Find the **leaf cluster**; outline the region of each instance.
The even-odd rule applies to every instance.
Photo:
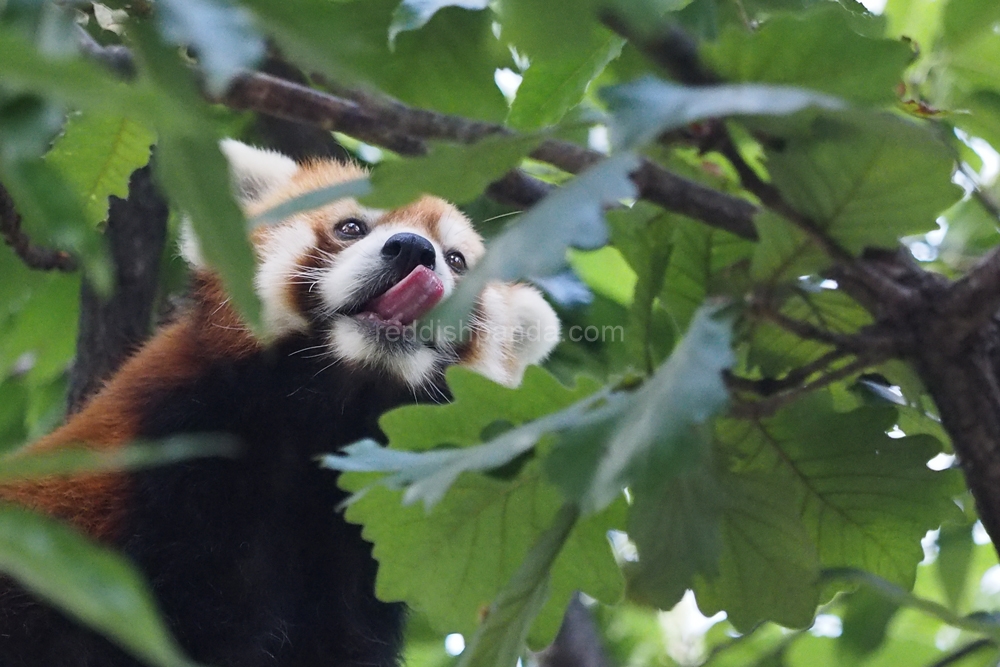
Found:
[[[354,495],[345,516],[361,526],[379,561],[378,596],[409,603],[428,637],[460,632],[469,638],[460,665],[507,667],[554,639],[567,600],[578,590],[601,603],[597,614],[612,652],[637,664],[672,664],[676,656],[644,609],[670,610],[691,590],[704,613],[725,612],[727,620],[706,636],[708,664],[909,664],[946,658],[953,646],[920,645],[893,627],[958,628],[995,657],[998,626],[988,619],[970,623],[970,574],[986,570],[971,537],[975,519],[957,472],[927,467],[951,451],[939,417],[916,373],[877,335],[881,321],[839,271],[860,258],[906,246],[933,271],[956,278],[997,243],[992,187],[1000,135],[1000,16],[992,0],[891,0],[879,16],[850,0],[547,0],[346,0],[163,0],[150,8],[124,7],[122,35],[105,30],[89,4],[86,27],[66,5],[24,0],[0,5],[0,177],[34,242],[74,253],[89,284],[106,293],[115,281],[102,233],[110,197],[125,197],[130,174],[150,160],[177,222],[186,217],[250,327],[259,323],[253,257],[216,142],[225,135],[251,137],[251,118],[233,92],[264,55],[267,42],[310,75],[309,85],[373,121],[379,133],[320,121],[372,168],[370,179],[306,195],[249,223],[267,223],[347,195],[388,208],[427,192],[451,199],[488,223],[489,252],[432,318],[447,325],[466,317],[483,285],[492,280],[531,280],[546,290],[564,322],[564,339],[545,369],[531,369],[519,389],[505,389],[460,369],[448,372],[452,404],[402,407],[381,417],[388,447],[362,441],[324,459]],[[143,586],[120,561],[46,520],[12,509],[0,511],[0,567],[155,665],[187,664],[157,623]],[[0,441],[8,448],[42,433],[58,420],[74,338],[80,276],[31,272],[6,246],[0,248]],[[524,212],[503,207],[485,195],[513,174],[548,196]],[[921,537],[939,528],[941,588],[920,583]],[[85,53],[122,45],[131,53],[132,77],[124,80]],[[837,640],[777,628],[810,628],[818,610],[843,624]],[[119,589],[132,606],[97,605],[94,584]],[[706,215],[705,211],[751,211],[749,229]],[[75,460],[37,466],[97,467],[135,462]],[[304,122],[317,122],[294,104],[281,113]],[[146,614],[130,630],[116,620],[124,614]],[[11,461],[0,477],[32,474]]]

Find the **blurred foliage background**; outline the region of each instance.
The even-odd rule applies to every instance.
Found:
[[[439,315],[460,318],[484,280],[529,279],[543,288],[564,321],[564,340],[550,360],[512,391],[462,371],[449,373],[453,405],[401,407],[381,420],[393,451],[410,455],[448,445],[448,457],[418,469],[407,456],[387,471],[362,443],[326,465],[379,472],[343,474],[342,487],[367,494],[348,508],[348,520],[362,523],[380,561],[379,596],[409,603],[408,666],[558,664],[550,649],[568,601],[580,599],[600,643],[589,645],[594,665],[649,666],[995,665],[1000,657],[1000,564],[958,470],[948,433],[919,371],[890,353],[863,349],[875,311],[831,275],[867,248],[904,248],[923,270],[955,280],[996,247],[1000,128],[1000,6],[993,0],[494,0],[172,0],[101,2],[0,1],[0,214],[6,244],[0,246],[0,447],[11,452],[62,422],[88,340],[77,322],[127,286],[109,215],[152,155],[152,179],[165,201],[165,240],[126,252],[154,267],[141,333],[183,306],[186,270],[175,251],[180,221],[187,215],[249,326],[257,326],[259,305],[252,287],[253,258],[216,142],[228,136],[286,151],[298,159],[331,155],[371,166],[371,177],[353,193],[374,206],[397,206],[426,191],[461,204],[491,242],[489,255]],[[189,665],[157,617],[153,599],[126,561],[45,518],[8,508],[0,509],[0,569],[154,665]],[[155,447],[130,460],[64,459],[6,466],[5,479],[102,466],[148,465],[182,455]],[[269,103],[246,93],[256,67],[318,93],[316,107],[279,85]],[[302,211],[344,194],[338,191],[292,205]],[[500,180],[514,168],[523,190]]]

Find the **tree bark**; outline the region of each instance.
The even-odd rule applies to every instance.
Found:
[[[537,655],[540,667],[611,667],[611,663],[606,656],[598,628],[590,612],[580,599],[580,594],[575,594],[568,606],[558,633],[552,645]]]
[[[111,197],[108,222],[105,235],[113,262],[115,278],[111,295],[105,300],[85,281],[81,290],[79,326],[75,361],[71,371],[68,404],[69,413],[77,412],[86,401],[119,366],[150,334],[159,280],[160,266],[164,250],[168,212],[167,204],[152,182],[149,166],[132,173],[127,200]]]

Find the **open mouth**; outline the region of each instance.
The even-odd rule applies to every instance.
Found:
[[[365,303],[354,317],[360,321],[369,323],[380,328],[402,328],[412,323],[427,313],[440,301],[444,294],[444,285],[438,276],[426,266],[419,265],[404,278],[380,295]]]

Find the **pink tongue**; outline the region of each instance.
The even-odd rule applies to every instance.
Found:
[[[409,324],[429,311],[440,301],[444,292],[443,283],[433,271],[425,266],[419,265],[410,274],[383,294],[368,304],[365,309],[375,313],[383,320],[395,320],[403,324]]]

